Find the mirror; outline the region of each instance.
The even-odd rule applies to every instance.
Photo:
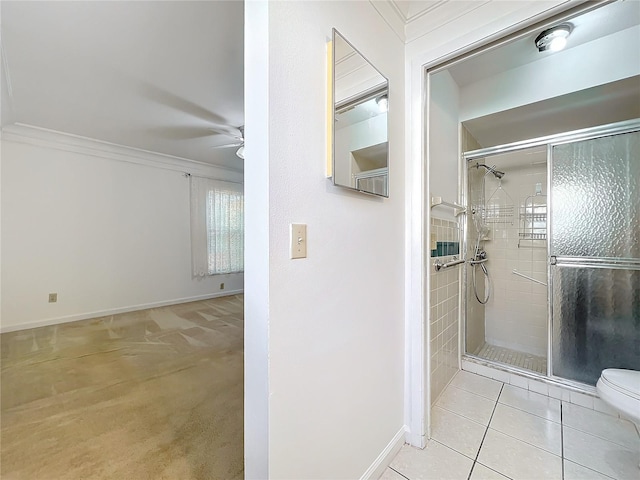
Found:
[[[387,118],[388,96],[388,80],[349,43],[340,33],[333,29],[333,184],[370,194],[388,197],[388,129]]]

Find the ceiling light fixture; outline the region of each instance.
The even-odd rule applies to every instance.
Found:
[[[236,154],[239,158],[244,159],[244,145],[242,145],[236,152]]]
[[[376,102],[378,106],[381,113],[387,112],[388,110],[388,99],[387,95],[383,95],[381,96],[376,98]]]
[[[541,32],[535,39],[535,44],[539,52],[549,51],[552,52],[556,52],[561,50],[566,46],[568,38],[572,30],[572,25],[567,23],[552,27]]]

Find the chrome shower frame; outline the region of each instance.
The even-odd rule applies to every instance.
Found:
[[[547,174],[548,212],[553,210],[552,174],[553,160],[552,156],[553,148],[558,145],[625,133],[640,130],[640,119],[634,119],[615,123],[521,141],[503,145],[465,152],[461,153],[459,168],[460,203],[468,207],[469,197],[469,180],[468,169],[475,167],[468,162],[496,155],[518,151],[534,147],[546,146],[547,152]],[[572,388],[583,392],[594,393],[596,388],[585,384],[553,375],[552,361],[553,305],[552,299],[553,283],[551,272],[551,260],[548,253],[547,264],[547,297],[548,301],[547,322],[547,371],[546,375],[513,366],[482,359],[466,351],[467,312],[469,307],[467,299],[468,289],[468,261],[463,270],[460,288],[460,350],[462,358],[478,359],[482,362],[491,365],[499,365],[501,369],[512,371],[525,376],[541,379],[549,383]],[[468,250],[470,217],[466,214],[461,230],[463,237],[461,248],[466,256]],[[547,252],[551,251],[551,234],[547,234]],[[547,229],[549,233],[552,228],[551,214],[547,222]]]

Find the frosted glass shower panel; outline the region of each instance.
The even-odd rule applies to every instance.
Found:
[[[639,258],[640,252],[640,131],[554,146],[553,151],[552,183],[553,199],[553,220],[551,226],[551,256],[576,256],[616,258]]]
[[[553,325],[552,365],[554,375],[588,384],[595,385],[603,369],[612,367],[640,370],[640,270],[566,266],[555,266],[552,271],[554,320]]]
[[[554,146],[552,154],[551,187],[551,247],[552,365],[553,375],[594,385],[604,368],[640,369],[640,189],[640,132],[628,131],[619,134]]]

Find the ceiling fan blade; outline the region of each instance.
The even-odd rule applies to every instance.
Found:
[[[230,136],[239,140],[243,140],[243,133],[241,129],[235,127],[220,125],[213,125],[209,127],[211,131],[216,133]]]
[[[160,87],[147,82],[140,82],[139,89],[140,95],[155,102],[188,114],[195,117],[218,125],[226,123],[226,119],[195,103]]]
[[[215,130],[209,127],[195,126],[158,126],[149,128],[148,132],[166,139],[173,140],[188,140],[213,136],[218,134],[217,130]]]
[[[239,147],[244,145],[244,142],[233,142],[235,143],[224,144],[220,145],[211,146],[209,147],[213,149],[228,148],[235,147]]]

